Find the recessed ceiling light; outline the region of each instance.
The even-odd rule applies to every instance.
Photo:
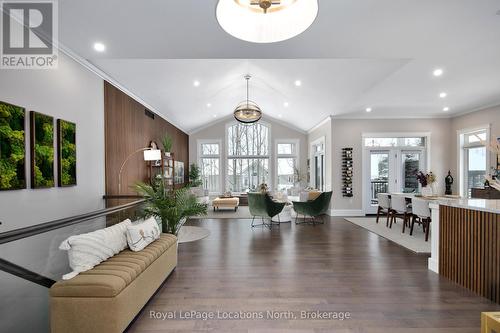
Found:
[[[449,111],[451,109],[448,107],[444,107],[443,110],[445,112]]]
[[[196,80],[193,82],[193,86],[196,87],[200,86],[200,81]]]
[[[288,102],[284,102],[283,105],[284,107],[288,107],[289,105],[289,103]]]
[[[281,118],[282,118],[282,114],[279,114],[278,117]]]
[[[443,75],[444,71],[443,69],[439,68],[438,68],[433,71],[433,75],[436,77],[439,77]]]
[[[212,116],[215,118],[218,116],[215,114]]]
[[[100,42],[96,42],[95,44],[94,42],[94,47],[95,51],[100,52],[104,52],[106,50],[106,46],[102,43]]]
[[[372,108],[370,107],[368,107],[364,110],[369,113],[372,112]]]
[[[207,103],[206,106],[208,108],[210,108],[212,106],[211,103]]]
[[[297,80],[293,83],[297,86],[301,86],[302,84],[303,83],[299,80]]]
[[[439,95],[440,98],[446,98],[447,97],[447,93],[445,92],[441,92]]]

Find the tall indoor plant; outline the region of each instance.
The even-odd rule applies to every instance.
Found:
[[[166,156],[170,156],[172,148],[173,142],[173,140],[171,136],[168,133],[163,137],[162,142],[162,143],[164,150]]]
[[[190,166],[189,177],[190,183],[189,181],[189,186],[193,187],[197,187],[202,185],[201,175],[201,171],[198,165],[194,163],[193,162]]]
[[[146,199],[145,206],[143,210],[143,216],[146,217],[154,216],[162,225],[162,232],[177,235],[180,229],[185,222],[187,218],[193,216],[206,215],[208,206],[205,204],[197,202],[196,197],[189,193],[188,189],[184,188],[173,190],[166,189],[163,181],[158,181],[153,186],[143,183],[136,184],[136,191]]]

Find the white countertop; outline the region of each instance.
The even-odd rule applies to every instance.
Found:
[[[493,213],[500,214],[500,200],[476,199],[450,199],[440,198],[433,201],[429,204],[430,208],[434,209],[439,208],[439,205],[444,205],[448,206],[468,209],[488,212]]]

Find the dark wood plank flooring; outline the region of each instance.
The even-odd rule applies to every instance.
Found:
[[[326,332],[420,332],[447,332],[452,333],[479,332],[481,311],[500,311],[500,307],[427,270],[427,257],[416,254],[340,218],[331,218],[325,225],[306,225],[282,224],[280,229],[250,228],[250,220],[212,220],[190,221],[190,225],[207,227],[211,233],[209,237],[196,242],[179,244],[179,262],[177,268],[130,328],[129,332]],[[300,317],[300,311],[350,312],[351,320],[274,320],[266,318],[261,320],[163,320],[150,318],[150,311],[165,312],[193,311],[224,312],[292,311]]]

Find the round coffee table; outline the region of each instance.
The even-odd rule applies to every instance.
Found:
[[[281,222],[281,223],[285,222],[287,223],[292,221],[292,217],[291,214],[293,207],[293,205],[292,204],[288,204],[286,205],[285,205],[281,213],[273,217],[272,217],[271,221],[274,222]]]

